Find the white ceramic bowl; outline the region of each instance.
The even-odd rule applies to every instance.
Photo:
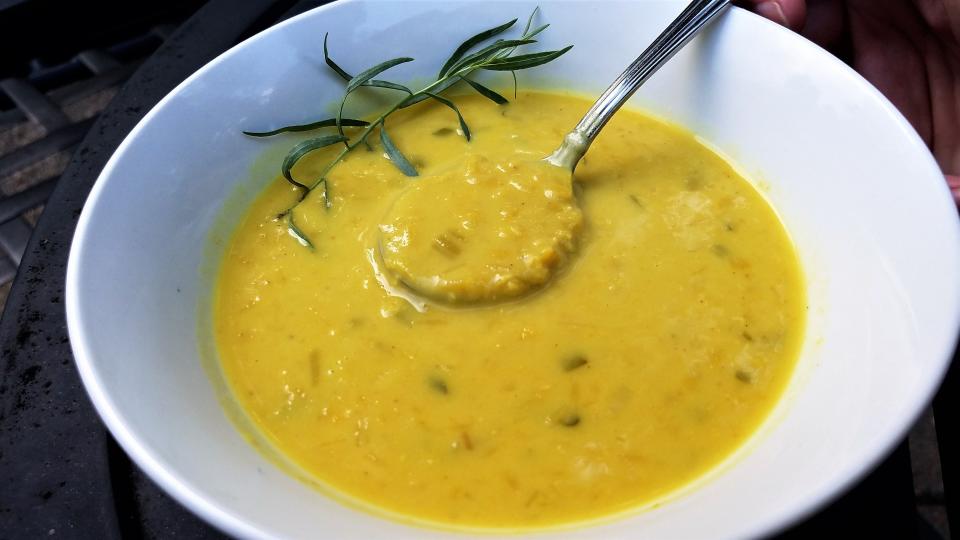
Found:
[[[802,38],[744,11],[734,9],[663,68],[636,96],[633,103],[691,128],[732,159],[762,188],[794,236],[809,283],[808,335],[798,370],[786,397],[754,441],[709,478],[657,508],[606,523],[555,533],[566,538],[719,538],[756,536],[784,527],[830,500],[876,464],[903,435],[933,394],[947,366],[957,336],[960,293],[960,238],[957,215],[935,162],[907,122],[877,91],[844,65]],[[464,36],[531,11],[534,2],[338,2],[285,22],[233,48],[181,84],[142,120],[105,167],[84,209],[71,252],[66,286],[70,336],[83,381],[104,422],[136,463],[184,505],[223,530],[242,537],[429,538],[451,533],[417,528],[347,508],[291,477],[251,447],[224,413],[216,370],[205,370],[199,350],[210,350],[208,304],[213,267],[226,235],[246,205],[273,174],[277,160],[263,158],[265,143],[245,138],[239,131],[322,116],[324,105],[340,96],[341,84],[322,65],[321,35],[329,30],[336,59],[353,69],[405,53],[418,59],[392,72],[399,80],[429,75]],[[595,95],[683,8],[680,1],[610,3],[539,0],[545,19],[552,24],[542,46],[577,45],[559,61],[520,76],[523,86],[548,83]],[[274,157],[291,139],[270,146]]]

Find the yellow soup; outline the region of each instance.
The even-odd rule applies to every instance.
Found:
[[[465,142],[449,109],[422,105],[413,122],[408,109],[389,118],[390,136],[421,172],[415,179],[401,175],[378,144],[350,154],[330,175],[330,209],[316,192],[296,212],[296,222],[317,247],[312,251],[300,245],[274,217],[296,199],[296,190],[278,178],[255,203],[234,235],[222,264],[215,303],[215,332],[223,370],[240,404],[279,450],[324,485],[372,507],[447,526],[523,529],[581,521],[647,505],[703,475],[742,445],[771,411],[791,375],[803,334],[805,298],[797,257],[782,224],[762,196],[727,163],[685,131],[631,111],[621,111],[605,129],[577,170],[575,185],[544,172],[536,161],[550,152],[590,105],[580,98],[529,92],[503,107],[476,96],[456,99],[474,134]],[[457,308],[409,297],[401,282],[437,271],[437,297],[501,299]],[[462,275],[457,264],[463,245],[487,246],[462,257],[491,257],[481,274]],[[332,156],[333,148],[310,155],[294,169],[297,177],[312,178]],[[414,240],[428,234],[430,242],[396,244],[398,229]]]

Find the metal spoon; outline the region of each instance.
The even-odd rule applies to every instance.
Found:
[[[462,273],[457,278],[437,271],[442,265],[424,256],[409,256],[414,244],[408,241],[410,237],[436,238],[426,234],[411,235],[402,225],[381,226],[381,235],[389,229],[392,240],[385,242],[391,246],[387,251],[382,235],[377,245],[378,258],[370,258],[380,276],[392,275],[415,297],[456,305],[498,302],[521,296],[538,289],[552,279],[556,269],[549,261],[563,261],[567,256],[568,243],[557,244],[554,250],[544,248],[565,238],[574,237],[579,227],[579,220],[566,220],[560,225],[572,227],[569,231],[558,230],[556,235],[532,246],[533,251],[521,252],[508,264],[501,264],[491,267],[485,259],[478,259],[472,264],[460,264],[454,268]],[[600,97],[572,131],[566,135],[559,148],[542,160],[572,175],[578,163],[600,131],[621,106],[631,97],[642,84],[707,24],[730,4],[730,0],[693,0],[666,29],[613,83]],[[429,204],[431,208],[439,208],[437,199],[424,198],[422,191],[408,193],[417,204]],[[535,268],[541,262],[551,270],[547,275],[537,272],[530,276],[522,274],[531,259]],[[418,188],[430,189],[425,180],[418,183]],[[406,208],[408,214],[417,216],[422,213]],[[377,261],[382,262],[386,273],[379,271]],[[424,304],[411,302],[416,307],[422,310]],[[416,270],[409,265],[421,265]],[[439,186],[432,186],[446,194]],[[404,293],[404,298],[413,298]]]
[[[573,172],[578,163],[601,130],[623,104],[668,60],[685,45],[706,25],[725,9],[730,4],[730,0],[694,0],[684,10],[654,41],[603,93],[571,132],[567,134],[559,147],[543,161]]]

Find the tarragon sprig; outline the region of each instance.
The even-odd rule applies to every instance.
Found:
[[[519,48],[537,42],[533,39],[550,25],[531,26],[540,8],[536,8],[529,17],[521,36],[517,39],[497,39],[481,47],[485,43],[509,29],[516,23],[517,19],[476,34],[462,43],[443,65],[434,81],[415,91],[401,84],[374,78],[393,67],[414,60],[408,57],[400,57],[385,61],[352,76],[330,57],[327,40],[328,35],[324,36],[323,51],[326,64],[346,82],[345,92],[335,117],[305,124],[287,126],[264,132],[243,132],[252,137],[265,137],[287,132],[302,132],[329,127],[337,129],[335,133],[305,140],[292,148],[282,162],[281,171],[285,179],[300,191],[296,202],[278,215],[277,219],[285,220],[289,233],[303,245],[312,249],[313,243],[294,221],[294,209],[316,190],[321,190],[326,210],[332,207],[328,173],[351,152],[362,145],[370,146],[368,139],[375,129],[379,131],[380,142],[390,161],[406,176],[415,177],[419,172],[389,137],[385,124],[387,118],[398,110],[431,99],[451,109],[456,115],[463,135],[468,142],[471,138],[470,128],[455,103],[441,94],[461,82],[465,82],[479,94],[501,105],[509,102],[504,96],[468,77],[477,70],[510,71],[513,75],[516,97],[516,72],[545,64],[559,57],[573,47],[569,46],[558,50],[519,54],[515,54]],[[406,94],[370,122],[343,117],[343,111],[350,94],[361,88],[376,88],[392,90]],[[301,181],[293,178],[292,169],[301,158],[312,151],[341,143],[342,148],[312,181]],[[363,128],[351,137],[344,128]]]

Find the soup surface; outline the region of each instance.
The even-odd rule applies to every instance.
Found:
[[[424,521],[465,527],[518,528],[551,526],[593,518],[649,504],[703,475],[743,444],[773,408],[791,374],[803,334],[805,295],[795,251],[776,215],[757,190],[689,133],[632,111],[621,111],[608,125],[577,170],[577,185],[544,177],[535,161],[548,154],[590,106],[584,99],[545,93],[527,93],[503,107],[476,96],[456,99],[474,134],[470,143],[457,134],[457,119],[447,108],[423,106],[390,117],[391,138],[420,170],[420,178],[404,177],[378,147],[353,153],[330,174],[331,209],[315,194],[297,209],[296,222],[317,247],[312,251],[300,245],[274,217],[296,199],[296,190],[279,178],[256,201],[234,235],[223,260],[214,307],[215,331],[222,367],[239,403],[279,450],[324,485],[365,504]],[[580,205],[559,204],[571,235],[562,242],[565,263],[543,288],[503,303],[456,308],[405,300],[379,257],[381,232],[398,227],[436,231],[436,223],[476,207],[458,200],[465,189],[453,184],[468,181],[507,191],[504,200],[522,206],[522,196],[543,198],[547,188]],[[394,216],[416,186],[427,186],[440,211],[411,212],[423,218],[416,224]],[[456,261],[457,254],[438,244],[436,253],[404,254],[399,263]],[[311,179],[333,154],[320,150],[298,164],[295,175]],[[450,182],[449,199],[436,194],[443,182]]]

